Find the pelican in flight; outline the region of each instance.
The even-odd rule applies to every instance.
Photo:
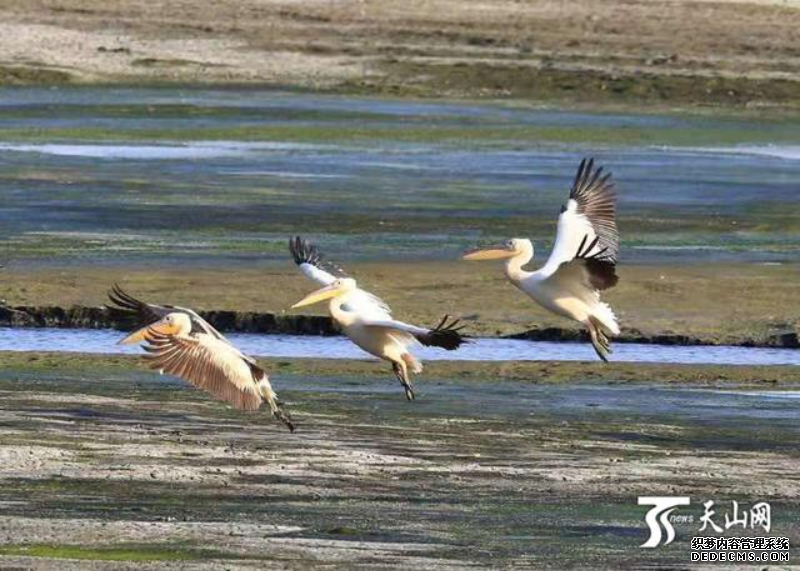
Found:
[[[620,331],[615,314],[609,305],[600,300],[600,292],[615,286],[618,282],[616,271],[619,249],[619,237],[615,217],[615,196],[610,172],[604,175],[602,167],[594,169],[594,159],[584,159],[579,166],[567,203],[563,206],[558,220],[555,244],[548,260],[538,271],[531,272],[522,268],[534,258],[534,249],[530,239],[514,238],[492,247],[473,250],[462,256],[466,260],[505,260],[505,273],[510,282],[543,307],[557,314],[579,322],[588,329],[592,344],[599,357],[606,362],[611,351],[608,335],[618,335]]]
[[[411,353],[411,348],[418,343],[454,351],[465,342],[458,320],[452,320],[446,315],[436,327],[431,329],[418,327],[393,319],[390,308],[383,300],[358,287],[355,280],[344,276],[341,269],[324,261],[317,248],[298,236],[289,242],[290,250],[297,265],[305,276],[323,286],[293,305],[292,309],[311,305],[328,300],[330,315],[350,340],[363,350],[392,364],[395,375],[402,385],[408,400],[413,400],[415,396],[409,369],[416,374],[422,373],[422,363]]]
[[[148,353],[145,357],[152,369],[176,376],[203,390],[219,400],[227,402],[239,410],[255,411],[266,401],[274,417],[294,432],[294,425],[289,416],[283,411],[266,373],[252,358],[243,354],[212,326],[191,309],[168,305],[156,305],[143,302],[125,292],[116,284],[108,294],[116,309],[136,318],[144,326],[118,342],[123,345],[144,342],[143,349]]]

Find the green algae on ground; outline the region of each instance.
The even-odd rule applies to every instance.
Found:
[[[4,65],[0,67],[0,85],[8,86],[29,85],[38,85],[57,86],[71,83],[74,79],[72,75],[62,70],[58,70],[40,66],[12,66]]]
[[[104,546],[65,545],[53,544],[22,544],[0,546],[0,556],[19,556],[54,559],[62,559],[94,561],[143,562],[174,561],[196,561],[212,559],[236,559],[233,555],[211,550],[195,549],[184,546],[173,546],[158,544],[148,545],[126,544],[119,544]]]
[[[22,128],[16,127],[0,129],[0,139],[7,141],[34,142],[45,141],[146,142],[237,141],[251,142],[274,141],[301,143],[368,145],[377,141],[385,142],[447,145],[455,147],[513,148],[521,144],[564,144],[634,146],[660,145],[691,146],[730,145],[740,143],[752,143],[790,144],[800,141],[797,120],[787,119],[767,129],[754,129],[745,125],[717,128],[713,125],[683,126],[673,129],[654,129],[645,127],[559,126],[501,126],[496,125],[474,126],[423,125],[390,127],[363,124],[271,125],[207,128],[191,127],[180,129],[125,129],[96,127]]]
[[[381,67],[384,72],[381,77],[349,80],[344,90],[359,94],[382,94],[394,97],[425,97],[500,98],[514,100],[601,105],[677,105],[731,108],[744,107],[755,102],[769,102],[767,106],[781,106],[791,110],[800,107],[800,85],[795,79],[709,76],[672,73],[660,74],[652,67],[649,72],[626,73],[584,69],[576,70],[521,64],[517,62],[489,62],[477,60],[452,63],[436,63],[397,61],[383,62]]]

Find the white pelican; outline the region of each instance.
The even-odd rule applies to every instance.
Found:
[[[558,220],[556,240],[549,259],[538,271],[528,272],[522,268],[533,259],[534,249],[530,239],[516,238],[492,247],[473,250],[462,257],[466,260],[490,260],[505,259],[505,274],[512,283],[543,307],[559,315],[578,321],[588,329],[592,344],[599,357],[606,362],[611,351],[608,335],[619,335],[619,328],[616,317],[610,306],[600,300],[600,292],[616,285],[619,280],[615,272],[619,249],[619,237],[615,219],[615,195],[610,173],[602,174],[602,167],[594,169],[594,159],[584,159],[579,166],[567,203],[563,206]]]
[[[274,417],[294,432],[294,425],[290,418],[283,410],[264,370],[258,366],[254,359],[243,354],[212,326],[191,309],[168,305],[156,305],[143,302],[131,296],[117,285],[107,294],[117,309],[136,317],[144,326],[121,340],[119,344],[147,343],[143,347],[151,368],[180,378],[240,410],[255,411],[266,401]]]
[[[329,309],[331,316],[349,339],[364,351],[392,363],[393,371],[403,387],[407,400],[413,400],[415,396],[409,370],[417,374],[422,373],[422,364],[411,352],[411,347],[418,343],[450,350],[456,350],[466,340],[459,332],[458,320],[449,321],[449,316],[445,315],[437,327],[430,329],[418,327],[393,319],[391,311],[386,303],[372,294],[357,287],[356,280],[345,277],[338,277],[331,272],[342,274],[341,269],[324,262],[318,250],[306,241],[297,237],[290,240],[290,250],[301,271],[309,278],[325,287],[313,292],[291,307],[293,309],[329,300]]]

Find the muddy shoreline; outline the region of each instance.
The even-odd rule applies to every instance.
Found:
[[[509,383],[492,368],[477,367],[470,377],[433,363],[416,402],[406,403],[393,380],[375,363],[335,363],[269,361],[274,385],[300,427],[291,435],[262,413],[244,415],[175,380],[138,368],[135,358],[5,353],[0,363],[0,483],[5,525],[0,528],[0,567],[60,571],[76,569],[230,570],[344,568],[444,570],[518,568],[565,569],[590,564],[602,568],[688,568],[689,542],[700,525],[677,524],[675,543],[657,550],[638,549],[648,533],[636,497],[659,492],[692,497],[691,516],[700,517],[703,499],[715,499],[722,515],[735,497],[742,504],[768,500],[773,510],[773,531],[798,545],[800,500],[795,399],[774,397],[783,382],[741,392],[714,381],[689,387],[602,381],[590,374],[598,366],[573,366],[564,385],[536,384],[531,375],[539,363]]]
[[[40,327],[74,329],[115,329],[123,331],[130,330],[133,325],[128,317],[113,308],[77,306],[66,308],[55,306],[19,306],[15,307],[0,307],[0,327]],[[268,312],[233,311],[227,310],[200,310],[199,314],[221,332],[331,336],[340,334],[339,330],[329,317],[317,315],[284,315]],[[687,346],[710,345],[795,349],[800,347],[797,331],[789,330],[758,339],[743,338],[733,343],[720,343],[718,339],[668,333],[645,335],[633,328],[623,328],[622,334],[614,341],[624,343],[634,343]],[[499,337],[535,341],[587,341],[586,333],[573,329],[554,327],[542,327]]]
[[[796,35],[800,14],[796,0],[745,2],[699,2],[683,0],[669,4],[639,3],[618,5],[611,11],[603,2],[541,2],[534,5],[503,0],[490,4],[448,0],[437,0],[408,7],[384,0],[337,3],[246,0],[208,4],[201,10],[190,4],[138,0],[42,2],[11,0],[0,7],[0,85],[192,84],[277,86],[333,93],[425,98],[430,97],[515,100],[594,105],[684,106],[746,110],[793,110],[800,108]]]

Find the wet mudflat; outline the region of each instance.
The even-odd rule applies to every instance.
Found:
[[[800,545],[799,398],[791,391],[697,389],[625,383],[546,385],[510,382],[420,381],[418,402],[407,403],[388,376],[276,374],[276,387],[297,421],[298,431],[291,435],[264,415],[241,415],[180,384],[146,373],[104,367],[62,370],[0,369],[1,568],[73,569],[123,569],[143,564],[152,569],[306,569],[312,566],[438,569],[593,566],[689,566],[689,538],[697,534],[698,524],[676,524],[678,537],[670,547],[649,551],[638,547],[647,537],[639,495],[689,495],[696,507],[707,500],[772,503],[774,535],[789,536],[793,545]]]
[[[0,90],[0,182],[5,190],[0,203],[0,259],[11,268],[77,264],[84,266],[179,265],[205,268],[286,260],[286,238],[295,233],[311,234],[335,261],[453,260],[478,241],[524,236],[534,239],[540,259],[553,242],[555,220],[580,158],[591,155],[614,173],[620,196],[619,220],[624,236],[625,263],[750,262],[791,262],[797,260],[799,205],[796,181],[800,170],[800,121],[796,115],[760,118],[689,114],[597,113],[496,104],[439,103],[328,96],[268,90],[230,89],[28,88]]]

